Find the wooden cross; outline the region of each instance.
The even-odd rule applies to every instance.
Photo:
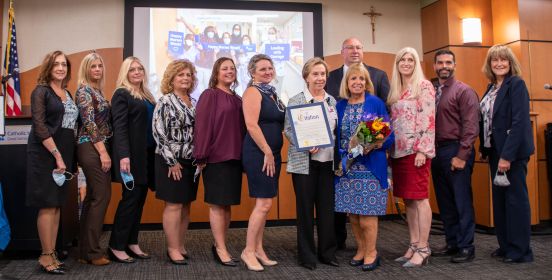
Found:
[[[370,12],[366,12],[362,14],[370,17],[371,18],[372,36],[372,43],[375,44],[375,29],[376,17],[378,16],[382,16],[382,14],[375,11],[375,8],[372,6],[371,5]]]

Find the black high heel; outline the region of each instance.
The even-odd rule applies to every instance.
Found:
[[[177,265],[186,265],[188,264],[186,260],[187,259],[177,260],[173,260],[170,256],[169,252],[167,250],[167,256],[172,264]]]
[[[213,256],[215,260],[216,261],[221,264],[225,266],[229,266],[233,267],[237,266],[237,263],[231,258],[229,261],[225,262],[224,263],[218,254],[217,250],[215,245],[213,245],[211,249],[212,249]]]
[[[43,253],[39,256],[49,256],[52,258],[52,263],[46,265],[42,265],[40,262],[40,257],[39,258],[39,266],[41,267],[42,271],[49,274],[53,274],[60,275],[65,274],[66,271],[59,266],[56,261],[55,255],[55,251],[51,253]]]
[[[125,259],[121,259],[116,256],[113,252],[111,248],[108,248],[108,254],[110,259],[116,262],[123,263],[127,264],[136,262],[135,258],[129,257]]]
[[[380,259],[379,254],[372,263],[368,264],[362,264],[362,270],[365,271],[371,271],[375,270],[379,265],[380,267]]]

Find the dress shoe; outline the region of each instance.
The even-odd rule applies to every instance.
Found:
[[[65,274],[65,269],[64,269],[58,265],[56,255],[55,257],[55,252],[51,253],[43,253],[39,256],[50,256],[52,260],[52,263],[46,265],[42,265],[40,262],[40,257],[39,260],[39,265],[44,272],[50,274]]]
[[[241,256],[240,256],[244,264],[244,265],[248,270],[258,272],[264,271],[264,267],[260,264],[249,264],[244,257],[244,253],[242,252]]]
[[[116,262],[122,263],[126,263],[127,264],[136,262],[135,258],[129,257],[125,259],[121,259],[116,256],[113,252],[112,249],[108,248],[108,254],[110,259]]]
[[[357,260],[353,258],[349,261],[349,265],[355,267],[355,266],[359,266],[363,264],[364,260],[363,259]]]
[[[454,263],[464,263],[473,261],[475,254],[473,249],[461,249],[456,255],[452,257],[450,261]]]
[[[169,252],[167,250],[167,256],[170,262],[175,265],[186,265],[188,264],[186,260],[186,259],[177,260],[173,260],[170,256]]]
[[[222,260],[218,254],[217,250],[215,245],[212,246],[212,251],[214,259],[219,263],[225,266],[229,266],[233,267],[237,266],[237,264],[232,258],[228,261],[225,262],[223,261]]]
[[[407,262],[403,264],[403,267],[408,268],[416,268],[421,267],[428,264],[429,262],[429,258],[432,254],[432,252],[428,245],[425,247],[418,248],[417,247],[413,254],[417,254],[422,257],[422,262],[418,264],[416,263],[411,262],[411,259],[407,261]]]
[[[497,249],[491,253],[491,257],[494,258],[503,258],[505,255],[505,253],[499,248]]]
[[[372,263],[368,264],[364,264],[364,262],[361,267],[363,271],[371,271],[375,270],[379,265],[380,267],[380,257],[378,256],[377,255],[375,259]]]
[[[324,264],[336,267],[339,267],[340,266],[338,262],[336,261],[338,260],[324,259],[320,258],[319,261]]]
[[[409,244],[409,248],[406,254],[408,254],[410,250],[412,253],[413,254],[409,256],[411,257],[402,256],[395,259],[394,260],[395,262],[404,263],[405,263],[410,260],[410,259],[416,250],[417,246],[418,243],[416,241],[415,243],[411,243]]]
[[[274,266],[278,264],[278,262],[273,260],[271,260],[267,258],[265,259],[261,258],[261,256],[256,253],[255,252],[255,256],[260,263],[264,266]]]
[[[126,249],[127,254],[132,257],[136,259],[151,259],[151,257],[150,255],[146,253],[142,253],[138,254],[133,251],[128,247]]]
[[[501,260],[505,263],[513,264],[514,263],[521,263],[532,262],[533,260],[533,258],[532,257],[528,258],[524,258],[524,257],[518,259],[514,259],[506,257],[505,257]]]
[[[447,245],[445,245],[445,246],[432,251],[432,256],[435,257],[446,257],[455,256],[459,251],[460,250],[456,247],[451,247]]]
[[[91,264],[97,266],[101,266],[110,264],[111,262],[109,259],[104,256],[101,257],[93,260],[78,259],[78,262],[85,264]]]
[[[316,264],[312,263],[301,263],[300,265],[305,268],[309,269],[310,270],[315,270],[316,268]]]

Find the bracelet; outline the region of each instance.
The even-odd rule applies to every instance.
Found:
[[[49,152],[53,155],[60,152],[59,151],[57,148],[55,148]]]

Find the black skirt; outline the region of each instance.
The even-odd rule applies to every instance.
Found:
[[[231,160],[217,163],[208,163],[203,171],[203,179],[205,191],[204,201],[209,204],[225,206],[234,205],[239,205],[241,196],[242,174],[242,165],[240,160]]]
[[[27,148],[26,197],[26,205],[30,207],[44,208],[59,207],[64,204],[67,196],[68,180],[61,187],[56,184],[52,176],[52,171],[57,168],[55,159],[49,151],[39,142],[29,141]],[[60,128],[52,137],[63,159],[66,166],[66,171],[73,173],[73,161],[76,141],[75,136],[75,131],[72,129]]]
[[[168,177],[168,173],[169,167],[161,155],[155,154],[155,174],[156,198],[171,203],[185,204],[196,200],[199,178],[194,183],[194,175],[196,167],[192,165],[192,160],[178,159],[178,161],[182,167],[182,178],[178,182]]]

